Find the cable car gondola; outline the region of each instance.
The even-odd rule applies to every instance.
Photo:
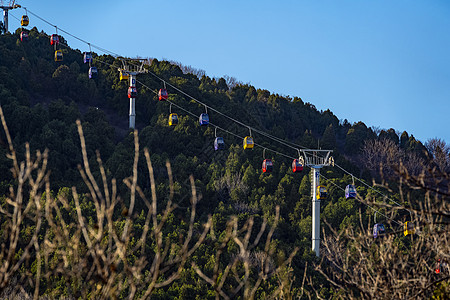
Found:
[[[21,19],[21,26],[28,26],[29,24],[29,17],[27,15],[23,15]]]
[[[252,149],[254,146],[254,142],[252,137],[251,136],[247,136],[244,138],[243,145],[244,149]]]
[[[404,224],[404,235],[406,236],[410,234],[415,234],[415,230],[414,225],[412,222],[408,221],[407,220]]]
[[[352,199],[356,198],[357,193],[356,190],[355,186],[352,184],[348,185],[347,185],[345,189],[345,195],[346,199]]]
[[[385,228],[383,224],[379,223],[378,223],[374,225],[373,230],[373,237],[375,238],[382,237],[385,233]]]
[[[168,99],[168,93],[166,89],[164,88],[162,89],[160,89],[158,95],[159,101],[164,101]]]
[[[98,74],[98,71],[96,67],[90,67],[89,70],[89,77],[90,79],[94,79],[97,78]]]
[[[324,186],[320,185],[317,187],[317,191],[316,195],[318,200],[323,200],[327,198],[327,188]]]
[[[61,50],[56,50],[55,53],[55,58],[54,58],[56,62],[57,62],[63,61],[63,54]]]
[[[130,88],[129,86],[128,93],[128,98],[136,98],[137,96],[137,88],[133,86],[131,86]]]
[[[59,43],[59,36],[56,34],[52,34],[50,38],[50,44],[53,45],[54,45]]]
[[[205,126],[209,124],[209,115],[206,113],[202,113],[199,117],[199,122],[201,126]]]
[[[20,38],[22,42],[24,41],[28,41],[28,37],[29,37],[28,33],[26,31],[22,31],[20,35]]]
[[[169,126],[174,126],[178,124],[178,115],[175,113],[171,113],[169,116]]]
[[[223,137],[216,137],[214,143],[214,148],[217,152],[217,150],[221,150],[225,149],[225,145]]]
[[[301,172],[303,169],[303,164],[298,160],[300,159],[294,159],[292,163],[292,170],[294,173]]]
[[[271,173],[273,170],[273,163],[271,159],[264,159],[263,163],[262,164],[262,169],[263,173]]]
[[[91,52],[85,52],[84,54],[84,58],[83,60],[85,64],[87,63],[91,63],[93,61],[93,57]]]
[[[129,78],[128,72],[127,74],[125,71],[120,70],[120,78],[121,82],[123,80],[128,80]]]

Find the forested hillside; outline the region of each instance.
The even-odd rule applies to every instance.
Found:
[[[62,46],[64,61],[56,63],[48,35],[33,27],[26,42],[20,42],[20,31],[0,36],[0,104],[15,152],[11,150],[6,129],[0,132],[0,191],[2,224],[8,224],[23,207],[23,222],[2,226],[2,275],[0,289],[10,293],[14,282],[22,281],[23,293],[36,296],[111,297],[150,297],[160,299],[254,298],[264,299],[271,295],[278,298],[301,297],[346,297],[339,285],[361,297],[372,296],[347,278],[334,278],[332,260],[324,248],[326,260],[321,262],[311,250],[311,194],[310,169],[306,168],[300,173],[292,173],[291,160],[268,149],[273,149],[287,156],[298,157],[298,151],[253,131],[252,136],[259,147],[244,151],[241,139],[222,130],[199,125],[198,119],[166,101],[158,101],[157,91],[167,82],[170,101],[197,115],[206,111],[192,97],[245,124],[285,141],[305,147],[332,150],[336,166],[323,168],[321,182],[328,188],[328,196],[321,204],[322,227],[326,236],[333,237],[347,234],[349,229],[369,238],[368,248],[381,246],[373,243],[374,204],[381,203],[378,221],[385,223],[393,243],[405,253],[414,249],[414,239],[398,231],[392,221],[402,224],[413,217],[406,210],[391,209],[396,203],[411,210],[424,199],[436,199],[431,205],[443,205],[444,238],[448,239],[448,175],[450,163],[449,146],[437,139],[422,143],[406,132],[400,133],[392,129],[375,129],[361,122],[351,124],[328,111],[319,110],[304,98],[279,95],[225,78],[212,78],[179,64],[153,59],[145,67],[150,73],[138,75],[136,110],[137,136],[128,127],[129,100],[127,96],[128,82],[119,80],[118,68],[122,67],[121,59],[107,55],[94,55],[93,63],[99,70],[98,78],[91,80],[81,51]],[[250,135],[248,129],[213,111],[208,111],[211,122],[238,136]],[[419,180],[414,191],[413,179],[422,175],[424,169],[439,173],[437,186],[440,193],[430,195],[426,187],[436,182]],[[438,285],[449,280],[429,281],[423,296],[440,289],[444,296],[449,287]],[[358,199],[346,199],[342,189],[353,182],[357,187]],[[262,173],[261,166],[264,156],[273,160],[273,173]],[[224,136],[226,150],[214,151],[213,143],[216,135]],[[448,241],[443,248],[430,256],[428,263],[435,260],[436,256],[449,258]],[[31,158],[40,157],[36,165],[15,163],[28,160],[26,142],[30,145]],[[169,111],[179,114],[179,125],[168,126]],[[19,206],[11,204],[20,192],[24,194]],[[48,148],[48,164],[42,165],[47,156],[37,156],[36,151],[43,153]],[[12,255],[10,247],[13,235],[17,234]],[[410,187],[408,197],[403,192],[403,185]],[[384,186],[372,188],[372,179]]]

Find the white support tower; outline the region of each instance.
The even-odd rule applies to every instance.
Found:
[[[130,129],[134,129],[135,127],[135,115],[136,117],[135,110],[135,98],[130,98],[129,118],[129,127]],[[132,73],[130,73],[130,87],[136,87],[136,75],[138,74]]]
[[[8,31],[8,14],[9,10],[19,8],[22,6],[15,4],[15,1],[7,1],[7,4],[4,3],[4,1],[1,1],[0,4],[0,8],[3,9],[3,22],[4,32],[7,33]]]
[[[325,166],[334,165],[334,160],[330,155],[333,150],[322,150],[307,149],[303,150],[300,150],[304,158],[305,166],[311,167],[312,169],[313,176],[311,184],[312,188],[312,250],[315,251],[317,257],[321,256],[320,255],[320,200],[317,196],[317,188],[320,184],[320,169]]]
[[[148,72],[144,68],[144,64],[148,63],[148,59],[130,59],[120,58],[124,67],[119,69],[120,72],[125,73],[129,76],[129,87],[136,87],[137,75]],[[135,126],[135,121],[136,113],[135,106],[136,98],[130,98],[129,105],[129,128],[134,130]]]

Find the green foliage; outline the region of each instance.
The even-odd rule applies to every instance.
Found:
[[[108,179],[118,179],[118,193],[126,200],[129,191],[121,181],[131,175],[134,152],[133,136],[128,129],[128,100],[126,94],[127,84],[119,81],[117,71],[121,62],[108,55],[96,56],[95,63],[100,72],[98,80],[88,80],[88,66],[82,63],[82,56],[79,50],[65,49],[63,64],[53,62],[53,50],[48,44],[48,37],[33,27],[28,43],[18,43],[18,32],[0,38],[0,100],[14,143],[22,156],[25,142],[30,142],[32,150],[50,149],[48,166],[51,172],[52,190],[65,194],[71,193],[67,187],[76,186],[79,191],[87,192],[76,167],[82,163],[80,145],[75,120],[81,120],[87,145],[88,156],[95,162],[97,149],[105,164]],[[262,149],[243,151],[241,140],[222,132],[228,149],[220,153],[213,150],[214,129],[200,127],[196,119],[172,106],[172,111],[179,114],[179,124],[173,128],[168,126],[169,103],[158,102],[154,93],[162,84],[149,74],[141,74],[139,79],[153,90],[140,87],[136,108],[141,150],[146,146],[150,151],[162,208],[166,204],[169,187],[165,163],[170,160],[174,176],[174,200],[180,208],[172,213],[165,229],[172,240],[177,240],[182,232],[181,226],[189,215],[186,210],[190,202],[189,175],[194,174],[196,187],[201,199],[198,206],[200,221],[212,215],[214,227],[219,235],[225,228],[230,216],[236,214],[242,221],[251,216],[273,218],[277,204],[281,207],[280,229],[275,232],[277,247],[281,254],[297,245],[303,260],[293,264],[293,273],[298,285],[303,273],[304,263],[313,259],[310,249],[311,227],[311,188],[307,167],[302,174],[294,174],[289,168],[291,161],[266,151],[267,156],[273,157],[274,171],[270,175],[261,172]],[[362,122],[351,125],[346,120],[340,123],[330,110],[318,111],[314,105],[299,98],[282,97],[246,84],[238,84],[230,90],[224,78],[198,77],[190,73],[184,74],[180,67],[165,61],[153,59],[149,70],[186,93],[243,122],[280,138],[312,148],[319,146],[336,151],[334,155],[359,172],[363,171],[343,157],[357,155],[364,141],[377,138],[376,134]],[[359,223],[359,206],[355,200],[346,200],[341,191],[335,191],[322,205],[323,215],[334,229],[341,230]],[[158,290],[152,297],[156,299],[198,299],[215,298],[215,292],[203,282],[199,281],[192,269],[186,268],[181,279],[164,290]],[[8,170],[11,163],[6,157],[7,150],[4,132],[0,136],[0,197],[7,195],[9,186],[15,182]],[[394,129],[379,133],[397,142],[407,151],[423,154],[424,146],[404,132],[399,139]],[[198,114],[204,112],[204,108],[169,87],[170,100]],[[46,295],[57,298],[67,296],[69,292],[59,276],[43,290]],[[214,123],[241,136],[248,135],[248,129],[237,126],[218,114],[210,113]],[[214,264],[210,246],[202,246],[191,260],[208,267]],[[80,203],[89,223],[95,224],[96,218],[92,202],[85,196]],[[296,152],[256,135],[255,142],[294,156]],[[146,196],[150,196],[149,176],[144,169],[139,169],[138,182]],[[145,204],[136,202],[136,211],[141,212],[133,226],[138,234],[143,230]],[[73,200],[65,217],[68,221],[76,217]],[[30,240],[31,226],[20,233],[25,241]],[[118,233],[126,226],[123,219],[115,223]],[[326,298],[331,297],[331,291],[324,287],[319,293]],[[333,170],[332,177],[342,178],[343,174]],[[350,182],[342,180],[335,183],[343,187]],[[100,171],[94,168],[93,174],[100,179]],[[263,295],[271,289],[267,289],[257,293]],[[75,289],[80,287],[76,283],[72,283]]]

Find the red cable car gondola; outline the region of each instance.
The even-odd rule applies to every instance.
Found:
[[[160,89],[158,94],[159,98],[159,101],[163,101],[168,99],[168,93],[166,89],[164,88],[162,89]]]
[[[265,173],[269,173],[273,171],[273,163],[271,159],[264,159],[263,163],[262,164],[262,171]]]
[[[132,86],[130,88],[129,86],[128,93],[128,98],[136,98],[137,96],[137,91],[136,87]]]
[[[298,159],[294,159],[292,163],[292,170],[294,173],[301,172],[303,169],[303,165]]]
[[[28,37],[29,37],[27,32],[26,31],[22,31],[20,35],[20,38],[22,42],[24,41],[28,41]]]
[[[58,44],[59,42],[59,36],[56,34],[52,34],[50,38],[50,43],[51,45]]]

